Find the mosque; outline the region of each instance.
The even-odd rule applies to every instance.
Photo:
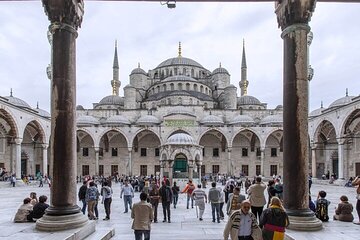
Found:
[[[77,105],[77,176],[119,174],[144,176],[154,174],[176,178],[196,178],[214,173],[249,176],[262,175],[266,177],[283,174],[283,109],[281,104],[274,109],[268,109],[267,104],[248,94],[247,64],[244,45],[242,54],[240,87],[241,95],[237,96],[237,87],[231,84],[229,72],[221,65],[212,71],[206,68],[194,60],[182,56],[180,43],[177,56],[163,61],[153,69],[146,72],[139,66],[130,73],[129,84],[124,87],[124,96],[119,96],[120,86],[117,46],[115,46],[113,66],[112,94],[103,98],[90,109],[84,109],[81,105]],[[315,177],[320,177],[327,172],[336,173],[341,179],[360,174],[360,96],[351,96],[347,95],[335,101],[326,108],[322,107],[309,113],[309,172]],[[0,98],[0,167],[18,176],[22,174],[51,173],[52,169],[50,158],[50,114],[38,107],[34,108],[12,94]]]

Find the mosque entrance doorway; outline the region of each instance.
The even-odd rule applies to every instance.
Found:
[[[186,156],[182,154],[178,154],[175,158],[173,166],[173,178],[187,178],[188,176],[188,169],[187,160]]]
[[[333,158],[332,161],[333,172],[330,174],[335,174],[337,178],[339,176],[338,173],[338,158]]]

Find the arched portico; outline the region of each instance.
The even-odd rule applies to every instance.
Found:
[[[283,169],[283,162],[282,164],[283,156],[283,148],[282,144],[283,140],[283,131],[281,130],[274,130],[276,131],[271,132],[266,139],[265,143],[265,147],[264,154],[266,157],[266,162],[264,170],[265,176],[281,175],[282,177]]]
[[[88,132],[78,128],[77,133],[77,170],[78,168],[77,176],[98,175],[98,163],[95,156],[96,152],[94,145],[94,140],[93,138]]]

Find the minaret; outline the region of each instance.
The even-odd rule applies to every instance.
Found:
[[[247,67],[246,63],[245,46],[245,42],[243,39],[243,51],[242,55],[241,70],[241,80],[239,84],[241,91],[241,96],[247,95],[247,88],[249,83],[247,79]]]
[[[179,42],[178,53],[178,57],[181,58],[182,57],[182,53],[181,42]]]
[[[119,66],[118,62],[117,47],[117,41],[115,41],[115,49],[113,65],[113,80],[111,82],[112,90],[112,94],[118,96],[119,94],[119,89],[121,85],[121,82],[119,80]]]

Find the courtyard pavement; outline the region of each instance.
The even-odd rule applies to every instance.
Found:
[[[211,208],[207,203],[204,217],[204,221],[200,222],[196,217],[196,212],[195,208],[186,209],[186,195],[181,193],[177,208],[171,208],[171,223],[162,223],[163,216],[161,203],[159,206],[158,213],[158,219],[159,223],[152,223],[151,239],[156,240],[167,240],[171,239],[178,240],[206,240],[223,239],[222,234],[226,223],[226,219],[220,223],[212,223]],[[25,186],[21,186],[13,188],[6,183],[0,183],[0,198],[2,202],[2,206],[0,209],[0,239],[18,240],[29,239],[56,239],[47,233],[39,232],[34,229],[34,223],[13,223],[12,221],[17,209],[25,197],[29,196],[29,193],[33,191],[39,196],[43,194],[49,196],[49,189],[47,185],[42,188],[37,187],[37,185]],[[313,184],[312,190],[312,198],[315,199],[319,190],[325,190],[328,194],[328,198],[331,202],[329,209],[329,215],[331,219],[328,223],[324,223],[324,230],[313,232],[302,232],[287,230],[288,235],[293,239],[300,240],[336,240],[358,240],[360,235],[360,226],[356,224],[333,221],[332,216],[341,195],[347,195],[351,203],[355,206],[356,201],[355,196],[355,188],[347,188],[340,186]],[[124,213],[124,207],[123,200],[119,198],[120,192],[120,184],[113,183],[113,191],[114,191],[111,217],[111,221],[102,221],[105,215],[103,205],[99,204],[99,220],[96,221],[96,228],[98,231],[115,228],[115,235],[111,240],[126,240],[135,239],[131,227],[132,220],[129,213]],[[139,193],[136,193],[133,202],[139,201]],[[89,240],[98,240],[97,237],[88,237]],[[355,209],[353,213],[356,220],[358,220]]]

